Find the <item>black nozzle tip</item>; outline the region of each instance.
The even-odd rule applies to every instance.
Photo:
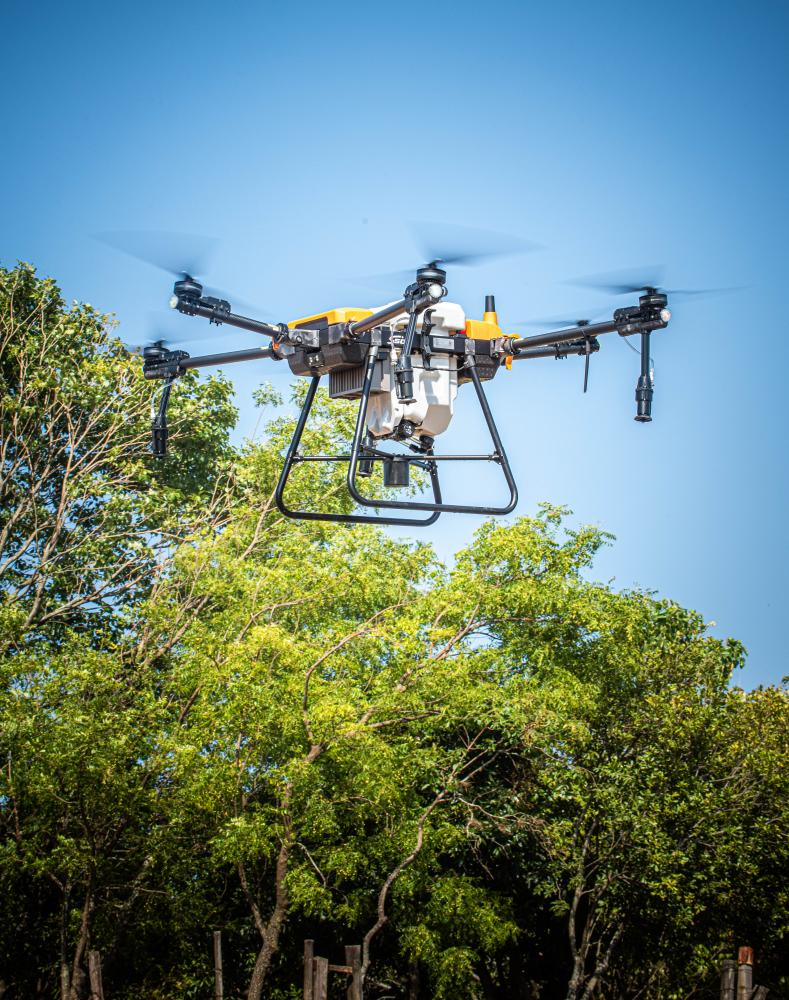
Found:
[[[396,382],[395,387],[398,400],[402,402],[414,402],[413,388],[414,378],[412,369],[406,369],[396,372]]]
[[[485,295],[485,312],[496,312],[495,301],[495,296],[491,294]]]
[[[168,440],[168,428],[165,426],[154,426],[152,430],[151,449],[152,453],[155,458],[162,458],[166,457]]]

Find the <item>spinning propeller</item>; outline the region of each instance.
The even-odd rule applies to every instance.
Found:
[[[119,230],[94,234],[96,239],[117,250],[160,269],[174,276],[185,276],[198,277],[206,273],[209,263],[219,244],[219,239],[199,235],[165,231]]]
[[[124,230],[98,233],[94,238],[112,248],[153,266],[177,278],[179,283],[187,283],[194,286],[200,295],[227,302],[232,301],[259,316],[271,315],[253,305],[215,286],[207,287],[195,280],[207,272],[210,261],[219,245],[219,239],[195,234],[161,231]],[[180,322],[176,329],[164,319],[164,311],[151,314],[148,324],[152,331],[151,338],[142,345],[124,345],[133,354],[153,357],[158,353],[165,352],[175,345],[217,338],[217,330],[211,326],[201,332],[190,332],[186,336]],[[227,337],[222,337],[223,344],[227,344]]]
[[[570,280],[564,283],[604,292],[611,295],[620,295],[644,293],[649,294],[656,293],[678,298],[725,294],[740,290],[736,287],[729,287],[702,289],[667,289],[661,285],[665,268],[659,264],[647,267],[606,272]]]
[[[481,265],[494,258],[535,251],[541,249],[541,245],[507,234],[451,224],[425,223],[410,223],[408,227],[414,242],[420,251],[420,267],[444,269],[449,266],[471,267]],[[353,282],[368,287],[377,288],[402,286],[413,281],[417,266],[402,270],[366,276]]]
[[[181,280],[190,281],[205,275],[220,243],[217,238],[200,235],[166,231],[118,230],[94,234],[94,238],[112,248],[153,266]],[[269,315],[251,303],[215,286],[207,287],[200,282],[203,294],[217,299],[231,301],[259,315]]]
[[[201,341],[217,339],[218,333],[215,327],[211,326],[200,328],[190,324],[188,333],[181,323],[168,323],[169,316],[162,317],[161,312],[149,313],[148,324],[148,339],[138,344],[123,343],[126,348],[132,355],[145,356],[146,350],[150,347],[156,347],[162,349],[169,349],[175,345],[189,344]]]
[[[546,317],[517,321],[510,325],[514,327],[541,328],[548,330],[570,329],[580,325],[587,325],[606,315],[595,311],[584,318],[552,317]]]
[[[449,224],[425,223],[411,223],[409,227],[413,238],[424,259],[450,266],[473,266],[482,264],[493,258],[538,250],[540,245],[509,234]]]

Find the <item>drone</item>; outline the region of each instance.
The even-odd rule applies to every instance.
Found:
[[[519,362],[576,355],[585,358],[584,391],[588,377],[590,356],[600,350],[599,336],[610,333],[639,338],[640,370],[635,390],[636,422],[651,422],[654,390],[651,362],[651,335],[669,324],[668,294],[654,284],[615,286],[615,291],[638,294],[637,304],[614,309],[611,318],[600,322],[577,320],[557,330],[529,336],[505,333],[499,322],[494,295],[486,294],[482,319],[469,318],[460,305],[448,299],[447,270],[453,263],[468,263],[468,255],[439,254],[409,273],[401,297],[378,308],[334,308],[285,323],[269,323],[237,313],[223,294],[212,294],[188,271],[177,272],[169,305],[177,312],[219,326],[232,326],[267,338],[265,346],[193,357],[158,340],[141,350],[144,378],[164,383],[159,404],[152,421],[152,454],[159,459],[166,455],[168,439],[167,413],[172,385],[189,370],[264,359],[287,363],[292,374],[310,381],[285,457],[275,494],[276,505],[284,516],[298,520],[413,526],[431,526],[443,512],[503,516],[513,511],[518,501],[517,486],[483,386],[503,369],[510,370]],[[294,508],[287,501],[287,484],[296,465],[309,462],[345,464],[347,489],[358,510],[350,514]],[[330,398],[356,401],[358,405],[350,451],[344,454],[304,454],[299,448],[322,379],[327,378]],[[440,462],[493,463],[500,468],[508,496],[496,507],[444,501],[438,474]],[[471,384],[490,438],[492,451],[479,454],[437,454],[436,441],[451,425],[459,388]],[[364,484],[380,462],[385,489],[408,488],[412,467],[419,469],[430,483],[433,499],[391,498],[366,494]]]

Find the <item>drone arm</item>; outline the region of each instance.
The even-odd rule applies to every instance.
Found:
[[[553,351],[543,354],[536,354],[532,353],[535,349],[552,347],[557,345],[566,344],[618,330],[620,326],[612,320],[595,324],[583,325],[552,332],[509,341],[509,347],[515,359],[523,357],[532,357],[553,356]]]
[[[254,348],[238,351],[213,354],[186,359],[179,364],[179,368],[183,370],[217,366],[231,363],[264,359],[273,359],[280,360],[281,356],[274,347],[264,348]]]
[[[411,299],[405,298],[386,307],[366,318],[357,321],[349,325],[349,333],[353,336],[357,336],[385,323],[405,313],[412,313],[417,314],[434,305],[440,300],[441,295],[434,295],[428,291]]]
[[[504,341],[507,354],[503,362],[553,356],[559,358],[572,353],[586,355],[584,387],[586,392],[590,354],[600,348],[595,338],[599,335],[616,331],[621,337],[640,334],[641,344],[641,368],[635,394],[637,405],[636,422],[648,422],[652,420],[651,411],[654,392],[650,356],[650,338],[652,332],[666,327],[671,315],[666,306],[666,297],[648,288],[645,295],[641,297],[639,307],[616,309],[612,320],[595,324],[578,324],[571,328],[529,337]]]
[[[267,348],[257,348],[193,357],[182,351],[174,351],[151,360],[146,359],[143,371],[147,380],[175,379],[190,369],[219,366],[230,363],[266,359],[281,359],[282,355],[275,346]]]
[[[599,352],[599,344],[593,336],[588,339],[568,342],[551,346],[541,347],[522,350],[513,356],[512,360],[524,360],[549,357],[550,358],[562,358],[572,354],[583,355]]]
[[[508,341],[508,350],[512,352],[513,357],[517,358],[523,350],[545,347],[586,339],[612,332],[616,332],[623,336],[638,334],[648,334],[655,330],[662,329],[667,326],[670,313],[664,310],[651,312],[645,315],[636,308],[617,310],[612,319],[601,323],[577,325],[570,328],[514,340]]]
[[[211,300],[203,300],[192,302],[180,299],[175,307],[184,314],[203,317],[216,324],[226,324],[276,339],[282,336],[282,328],[277,324],[271,324],[239,315],[210,303]]]

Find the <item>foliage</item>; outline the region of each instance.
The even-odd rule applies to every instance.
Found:
[[[185,532],[190,517],[209,502],[228,451],[228,432],[235,417],[225,380],[211,379],[199,384],[194,376],[180,383],[180,416],[173,434],[189,458],[156,466],[145,453],[150,393],[134,360],[111,334],[109,320],[87,305],[66,306],[54,282],[36,277],[32,268],[22,264],[12,271],[0,269],[0,466],[0,628],[6,648],[37,638],[56,641],[66,629],[117,628],[123,620],[121,609],[144,598],[162,550]]]
[[[127,1000],[205,997],[211,992],[210,930],[223,930],[227,996],[298,997],[302,941],[309,936],[336,961],[344,943],[363,943],[366,997],[675,997],[714,991],[720,959],[741,942],[757,947],[757,977],[781,997],[789,923],[787,809],[789,698],[781,688],[742,692],[731,681],[745,654],[739,643],[712,638],[698,615],[644,591],[618,592],[590,580],[594,556],[611,538],[596,528],[571,528],[568,511],[546,505],[532,518],[483,527],[448,571],[425,545],[399,542],[371,528],[288,522],[273,507],[273,492],[292,423],[268,389],[258,401],[276,408],[263,441],[232,451],[227,439],[234,415],[226,381],[185,379],[173,404],[176,445],[168,462],[156,466],[144,451],[151,388],[90,306],[65,307],[55,286],[24,265],[0,273],[0,411],[3,437],[0,690],[0,995],[84,1000],[88,949],[102,952],[107,994]],[[349,509],[337,467],[311,467],[294,476],[292,503]],[[304,446],[317,451],[347,444],[353,409],[320,396]]]

